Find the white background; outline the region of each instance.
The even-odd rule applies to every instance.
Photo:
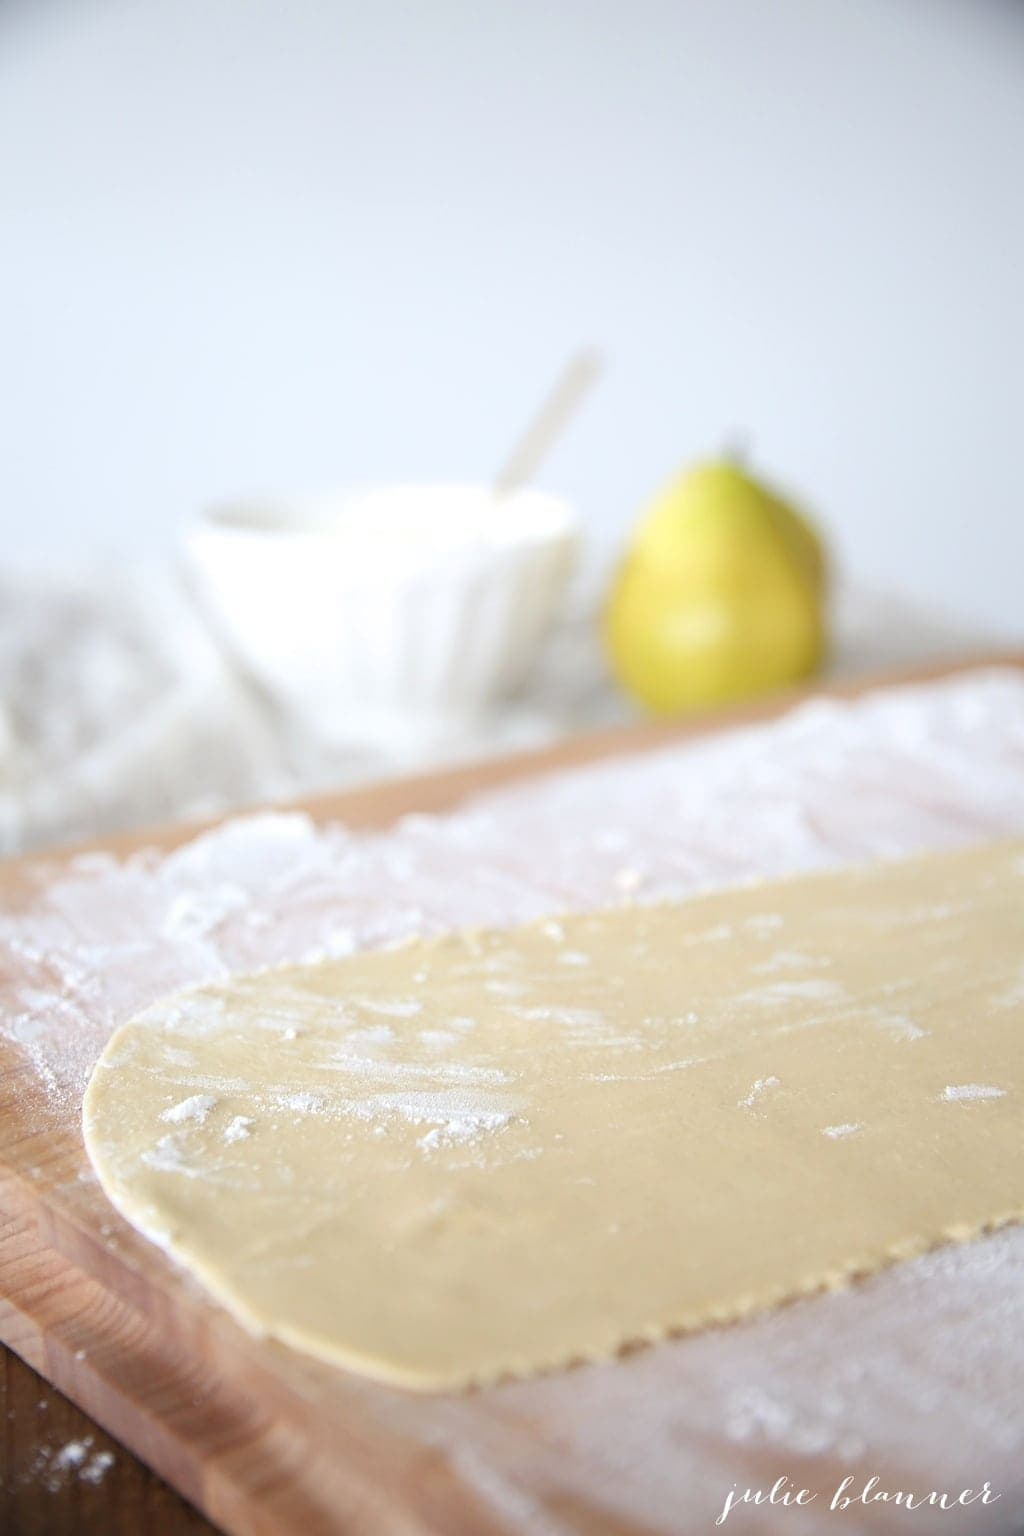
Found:
[[[248,491],[307,489],[380,478],[489,476],[569,350],[597,342],[609,357],[606,378],[542,477],[580,505],[600,546],[622,535],[644,497],[680,462],[748,434],[760,469],[801,493],[827,524],[848,570],[1007,633],[1021,635],[1024,331],[1024,9],[991,0],[320,0],[2,0],[0,13],[0,526],[9,558],[173,547],[182,520],[202,501]]]

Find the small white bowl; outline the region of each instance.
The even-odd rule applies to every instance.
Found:
[[[382,718],[466,715],[515,690],[531,667],[563,597],[578,545],[577,519],[565,501],[530,489],[499,498],[488,487],[440,484],[378,487],[299,501],[240,502],[207,509],[188,530],[186,548],[202,599],[223,638],[240,661],[275,697],[327,735],[337,735]]]

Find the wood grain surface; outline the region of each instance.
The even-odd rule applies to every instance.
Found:
[[[135,1536],[151,1531],[156,1536],[209,1536],[215,1528],[149,1469],[6,1347],[0,1354],[0,1530],[7,1536]],[[85,1462],[76,1466],[61,1460],[61,1453],[70,1445],[87,1451]],[[89,1466],[98,1466],[103,1474],[93,1481]]]
[[[211,1529],[191,1504],[228,1532],[419,1536],[495,1536],[509,1528],[460,1476],[434,1430],[441,1422],[502,1474],[536,1454],[536,1430],[498,1390],[460,1399],[412,1397],[344,1374],[244,1332],[156,1249],[116,1217],[92,1183],[79,1179],[86,1163],[80,1138],[55,1122],[26,1062],[9,1044],[0,1043],[0,1335],[14,1352],[0,1361],[4,1434],[0,1486],[0,1532],[78,1532],[106,1536],[145,1531],[168,1536]],[[381,826],[410,811],[443,811],[484,787],[617,753],[635,752],[701,731],[776,715],[800,695],[786,695],[710,720],[602,733],[539,752],[304,803],[318,820],[341,820],[353,827]],[[544,1504],[560,1530],[596,1536],[645,1536],[640,1525],[608,1520],[585,1500],[563,1498]],[[89,1454],[109,1449],[116,1459],[95,1484],[51,1466],[62,1445],[90,1439]],[[102,844],[122,853],[140,846],[174,846],[197,829],[176,827]],[[849,696],[879,685],[948,675],[962,668],[946,664],[826,691]],[[16,902],[34,868],[22,859],[0,870],[0,902]],[[987,663],[1024,667],[1024,655],[965,658],[963,667]],[[744,1468],[753,1482],[767,1472],[751,1449]],[[69,855],[46,855],[54,873]]]

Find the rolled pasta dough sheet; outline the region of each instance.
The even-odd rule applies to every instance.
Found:
[[[84,1103],[85,1145],[107,1195],[128,1221],[165,1247],[247,1326],[343,1366],[416,1389],[453,1388],[609,1355],[629,1344],[739,1317],[1019,1218],[1024,1209],[1021,1028],[1024,1023],[1024,843],[1002,844],[735,889],[689,900],[571,915],[506,930],[466,931],[383,951],[240,976],[176,994],[117,1030],[93,1072]]]

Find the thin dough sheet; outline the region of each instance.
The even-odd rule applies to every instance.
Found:
[[[1024,1209],[1022,1126],[1024,991],[1024,844],[1003,844],[736,889],[682,902],[571,915],[509,930],[462,932],[393,949],[229,979],[172,996],[116,1031],[95,1069],[83,1106],[86,1146],[106,1193],[121,1213],[189,1268],[247,1326],[346,1367],[417,1389],[452,1388],[608,1355],[632,1343],[739,1317],[1020,1217]]]

